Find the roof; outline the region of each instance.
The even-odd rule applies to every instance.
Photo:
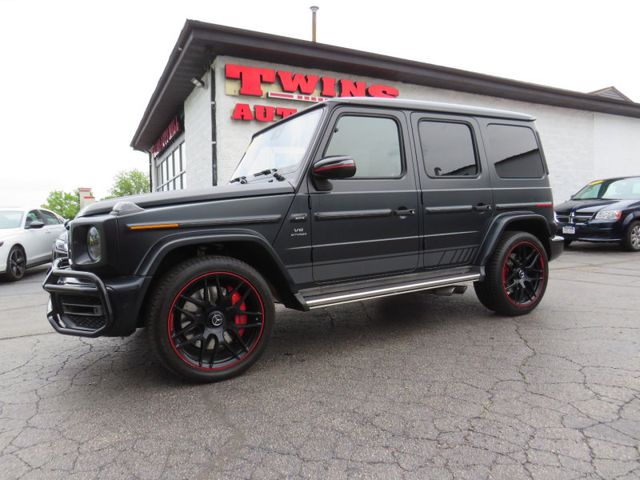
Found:
[[[334,103],[363,105],[377,107],[390,107],[402,109],[421,110],[433,112],[451,113],[455,114],[486,117],[530,121],[536,120],[534,116],[527,114],[504,110],[470,106],[459,104],[413,100],[398,98],[356,97],[341,97],[322,102],[325,103]]]
[[[208,70],[216,55],[225,55],[269,62],[336,71],[388,80],[549,105],[640,118],[640,104],[616,99],[518,81],[420,62],[302,40],[191,20],[187,20],[181,32],[131,141],[131,146],[138,150],[148,151],[167,125],[180,109],[194,87],[190,80],[194,77],[199,78]]]
[[[595,95],[612,99],[620,100],[633,103],[633,101],[614,86],[604,88],[589,93],[592,95]]]

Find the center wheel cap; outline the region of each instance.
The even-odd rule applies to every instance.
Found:
[[[208,319],[210,323],[213,327],[220,327],[223,323],[225,319],[225,317],[223,313],[219,311],[214,311],[209,314]]]

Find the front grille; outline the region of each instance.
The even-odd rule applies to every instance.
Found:
[[[594,215],[590,213],[586,214],[577,213],[573,215],[573,222],[571,223],[585,223],[589,221],[593,216]]]
[[[72,295],[58,294],[57,301],[61,308],[61,312],[60,319],[66,328],[70,328],[91,331],[95,331],[105,326],[107,322],[107,317],[105,313],[105,308],[99,296],[87,295]]]
[[[97,330],[105,326],[106,322],[106,316],[103,315],[99,316],[87,316],[67,314],[63,318],[65,325],[70,328],[74,328],[86,330]]]
[[[569,215],[560,214],[556,214],[557,220],[562,223],[568,223],[569,219]]]

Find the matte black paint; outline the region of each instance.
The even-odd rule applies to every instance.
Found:
[[[70,225],[70,240],[73,269],[65,271],[68,277],[76,271],[91,272],[104,287],[113,310],[113,322],[103,335],[127,335],[136,329],[147,291],[163,267],[163,262],[176,252],[209,253],[236,251],[271,267],[263,271],[288,307],[308,310],[307,299],[330,295],[340,297],[354,290],[386,291],[385,286],[413,282],[447,282],[447,278],[482,278],[483,268],[502,232],[508,229],[526,230],[539,236],[551,259],[559,254],[558,241],[553,242],[554,229],[551,191],[546,174],[540,179],[500,179],[484,155],[484,130],[494,119],[491,111],[455,106],[448,111],[441,103],[431,111],[428,102],[339,99],[313,107],[327,109],[315,139],[299,171],[288,174],[283,182],[266,175],[244,184],[237,183],[205,189],[156,193],[101,202],[87,207]],[[350,178],[329,180],[331,189],[317,188],[312,172],[313,164],[321,159],[337,117],[344,114],[382,116],[394,119],[400,128],[403,169],[399,178]],[[463,122],[472,128],[480,173],[472,177],[428,177],[417,137],[417,123],[424,118]],[[105,249],[102,262],[92,264],[86,259],[86,231],[95,225],[103,235]],[[533,126],[531,117],[499,111],[500,123]],[[71,284],[46,282],[45,287],[55,297]],[[131,226],[149,226],[159,224],[178,224],[175,229],[130,230]],[[141,209],[111,211],[121,201],[135,202]]]

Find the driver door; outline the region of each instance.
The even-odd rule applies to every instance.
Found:
[[[28,264],[38,263],[46,259],[51,253],[52,242],[56,239],[51,239],[51,234],[44,227],[38,228],[30,228],[33,222],[40,222],[44,224],[44,220],[37,210],[32,210],[27,213],[25,220],[23,246],[24,246]]]

